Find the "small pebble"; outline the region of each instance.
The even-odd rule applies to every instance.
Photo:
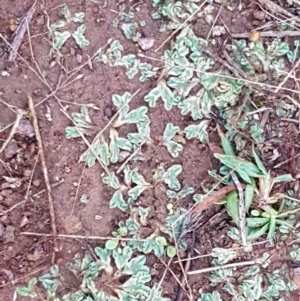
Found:
[[[152,38],[141,38],[138,42],[138,43],[140,47],[143,51],[146,51],[150,49],[154,46],[154,41],[156,41]]]
[[[23,216],[20,223],[20,227],[24,227],[25,225],[29,223],[29,220],[27,216]]]
[[[5,229],[3,224],[0,224],[0,237],[1,239],[4,235]]]
[[[1,75],[4,77],[9,77],[10,75],[11,74],[6,71],[2,71]]]
[[[17,127],[17,132],[21,135],[29,138],[33,138],[35,136],[35,132],[33,126],[29,120],[27,119],[22,119],[19,124],[18,129]]]
[[[40,15],[37,19],[37,25],[39,25],[40,26],[45,24],[45,20],[43,15]]]
[[[186,142],[185,138],[180,135],[175,135],[173,139],[175,142],[183,144],[183,145],[187,143]]]
[[[80,65],[82,62],[82,55],[78,54],[77,53],[76,58],[77,61]]]
[[[36,179],[32,182],[35,187],[39,187],[41,183],[41,180],[40,179]]]
[[[82,224],[80,220],[75,216],[67,216],[64,221],[64,227],[67,233],[70,234],[75,233],[81,230],[82,228]]]
[[[15,240],[15,236],[14,231],[15,233],[15,227],[14,227],[10,225],[8,225],[5,230],[4,239],[5,243],[14,242]]]
[[[10,26],[9,27],[11,32],[15,32],[18,27],[18,25],[16,24],[10,24]]]
[[[71,172],[71,170],[67,165],[64,169],[65,173],[67,173],[67,174]]]
[[[129,157],[130,153],[131,152],[126,151],[122,151],[119,153],[118,162],[118,163],[122,163]]]
[[[112,112],[111,108],[107,107],[106,107],[104,111],[104,115],[109,118],[112,116]]]
[[[11,194],[12,194],[12,190],[9,189],[5,189],[1,191],[0,194],[1,195],[4,197],[6,197]]]
[[[32,173],[32,171],[28,169],[27,169],[23,172],[23,176],[26,177],[30,177]]]
[[[261,21],[265,20],[266,14],[264,11],[257,10],[256,9],[253,13],[254,18]]]
[[[75,55],[75,50],[72,46],[70,49],[70,55]]]

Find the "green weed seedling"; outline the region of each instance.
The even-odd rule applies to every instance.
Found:
[[[110,172],[110,175],[103,178],[103,182],[109,186],[116,190],[110,202],[110,208],[118,208],[124,211],[128,210],[128,209],[133,202],[137,200],[141,193],[147,189],[151,188],[151,184],[145,181],[144,177],[139,173],[137,167],[132,170],[127,166],[125,166],[124,171],[124,181],[125,185],[120,183],[114,172]],[[123,193],[125,193],[126,191],[128,195],[128,199],[126,203],[123,197]]]
[[[71,34],[71,30],[59,31],[65,28],[69,29],[71,23],[84,23],[85,14],[83,12],[75,13],[73,17],[68,7],[66,5],[61,9],[61,13],[66,20],[61,20],[57,22],[50,25],[50,27],[53,32],[54,41],[53,45],[55,49],[59,50],[71,36],[75,39],[77,45],[81,48],[87,47],[90,43],[85,37],[84,35],[86,28],[84,24],[78,26]]]
[[[294,179],[289,174],[278,176],[273,179],[268,171],[266,170],[256,152],[252,149],[253,156],[255,163],[250,162],[238,157],[234,156],[234,152],[228,139],[220,132],[222,146],[225,154],[215,154],[215,157],[219,159],[228,169],[227,172],[231,170],[235,171],[244,182],[247,183],[245,189],[245,210],[248,211],[251,207],[256,193],[258,197],[259,201],[258,207],[260,210],[255,209],[250,212],[252,216],[247,218],[248,235],[246,239],[251,240],[256,239],[266,233],[268,233],[268,239],[273,240],[276,232],[276,226],[284,227],[287,231],[293,229],[294,219],[292,215],[300,209],[300,208],[282,212],[283,206],[277,211],[270,205],[285,197],[281,194],[277,194],[271,195],[274,184],[287,181],[291,181]],[[232,218],[236,224],[239,224],[239,197],[237,191],[232,191],[224,199],[228,213]],[[259,189],[256,189],[255,179],[258,179]]]
[[[112,250],[116,249],[119,244],[120,238],[124,237],[128,238],[132,238],[132,241],[129,241],[128,244],[132,250],[137,250],[144,254],[148,254],[152,252],[157,256],[160,257],[165,254],[169,257],[174,257],[176,254],[176,249],[171,245],[167,241],[165,237],[161,236],[159,227],[154,231],[151,235],[145,238],[141,242],[140,234],[140,230],[141,226],[147,226],[147,217],[150,212],[150,208],[144,208],[140,206],[137,208],[132,208],[130,216],[125,222],[121,221],[119,223],[119,227],[116,231],[112,232],[112,236],[117,238],[106,241],[106,249]]]
[[[131,94],[127,92],[122,95],[113,95],[113,103],[119,109],[119,114],[114,123],[112,123],[109,133],[110,143],[107,143],[103,134],[101,133],[96,136],[90,148],[85,151],[80,157],[80,162],[86,162],[87,166],[90,167],[94,166],[96,160],[96,156],[98,156],[105,167],[118,161],[120,150],[130,151],[138,148],[140,144],[150,140],[150,121],[147,115],[148,110],[144,105],[134,110],[129,111],[129,102],[131,98]],[[66,129],[66,136],[68,139],[80,137],[86,133],[86,129],[90,128],[91,121],[88,113],[87,108],[83,107],[80,113],[72,113],[72,119],[76,126],[68,127]],[[128,133],[127,138],[119,137],[118,128],[126,124],[135,124],[137,128],[137,133]]]
[[[243,71],[250,75],[256,75],[255,70],[262,70],[266,73],[272,71],[274,79],[285,73],[285,66],[284,61],[281,57],[287,55],[291,60],[293,55],[290,51],[288,43],[283,42],[279,39],[273,39],[272,43],[265,48],[262,41],[260,40],[253,42],[248,43],[244,40],[234,40],[232,47],[232,56],[235,62],[239,64]]]
[[[64,287],[63,280],[59,273],[57,265],[52,267],[50,273],[40,277],[38,281],[35,277],[29,281],[28,287],[18,287],[16,291],[17,295],[35,298],[39,295],[35,292],[35,287],[38,283],[42,285],[47,295],[47,301],[128,301],[126,300],[138,301],[142,300],[147,301],[153,301],[153,298],[158,301],[171,301],[167,298],[162,297],[162,289],[155,282],[152,288],[148,286],[151,280],[150,270],[145,264],[147,258],[143,255],[133,257],[133,250],[128,246],[121,248],[117,248],[112,251],[98,247],[95,248],[95,253],[98,259],[94,261],[89,255],[85,255],[82,259],[79,255],[76,255],[73,262],[67,264],[68,269],[81,281],[80,289],[76,291],[72,288]],[[102,284],[101,287],[96,286],[95,282],[99,276],[104,274],[107,281]],[[58,287],[63,288],[64,294],[58,298]],[[126,281],[119,281],[122,277]],[[112,296],[109,292],[113,292]]]
[[[114,67],[121,66],[126,68],[126,74],[129,79],[133,79],[140,72],[139,81],[143,82],[157,74],[157,71],[153,68],[151,64],[142,62],[135,54],[129,54],[122,56],[123,47],[118,40],[114,40],[110,39],[106,44],[110,45],[106,52],[101,49],[99,50],[97,55],[95,58],[96,61],[101,62],[110,66]]]
[[[167,147],[167,149],[173,158],[174,157],[178,157],[180,152],[184,149],[183,148],[182,144],[176,142],[172,140],[176,134],[180,131],[180,128],[177,126],[172,125],[174,124],[168,123],[166,126],[163,136],[163,145]]]
[[[80,113],[72,113],[71,116],[73,120],[76,124],[76,128],[75,126],[72,126],[66,127],[66,138],[69,139],[81,137],[81,134],[85,134],[87,129],[91,128],[91,120],[89,116],[87,107],[82,107]]]

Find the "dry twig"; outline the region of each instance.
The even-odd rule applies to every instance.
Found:
[[[256,2],[257,1],[263,6],[269,10],[275,13],[281,14],[286,16],[294,18],[295,16],[280,6],[274,3],[273,1],[269,0],[256,0],[254,1],[252,0],[252,2]]]
[[[24,204],[25,204],[26,200],[25,198],[24,200],[14,205],[7,210],[2,212],[0,212],[0,216],[2,216],[12,211],[16,208]],[[42,190],[37,193],[33,195],[32,194],[32,198],[34,198],[46,192],[46,189],[44,189]],[[53,188],[63,183],[64,183],[64,179],[63,179],[58,182],[51,185],[52,187]]]
[[[37,0],[36,0],[30,9],[27,13],[25,17],[22,21],[21,23],[18,27],[15,33],[15,37],[14,40],[11,45],[11,48],[8,59],[9,62],[13,62],[17,56],[18,50],[21,44],[25,33],[27,29],[27,26],[30,22],[32,18],[34,13]]]
[[[239,199],[239,218],[240,222],[239,222],[241,238],[243,247],[246,249],[247,247],[247,243],[246,220],[246,215],[245,202],[244,197],[243,188],[235,172],[234,171],[231,175],[231,177],[238,191]]]
[[[279,93],[277,92],[282,88],[285,83],[291,76],[294,71],[299,67],[300,63],[300,58],[299,58],[288,74],[286,76],[280,83],[276,89],[275,88],[275,93]]]
[[[258,264],[257,261],[247,261],[243,262],[240,262],[228,264],[220,266],[218,266],[206,268],[199,270],[192,271],[188,272],[188,275],[193,275],[208,272],[215,271],[220,269],[233,268],[241,266],[245,266],[254,265]]]
[[[293,37],[299,37],[300,35],[300,31],[267,31],[263,32],[260,32],[260,37],[275,37],[279,38],[288,36]],[[234,38],[242,38],[242,39],[250,37],[251,33],[233,33],[232,36]]]
[[[108,237],[96,236],[90,236],[76,235],[58,234],[57,233],[57,238],[66,239],[77,239],[96,240],[105,240],[116,239],[116,237],[112,237],[106,236]],[[29,236],[49,237],[53,236],[51,235],[53,234],[42,233],[26,232],[22,232],[19,234]],[[146,239],[138,239],[128,238],[118,237],[117,239],[121,241],[135,241],[144,242],[148,240]]]
[[[12,129],[8,137],[3,144],[0,150],[0,154],[2,153],[13,137],[16,132],[17,129],[21,120],[26,113],[27,112],[21,109],[17,109],[17,115],[16,120]]]
[[[42,138],[40,132],[37,118],[34,105],[33,100],[30,95],[29,97],[28,95],[28,99],[30,111],[32,115],[33,120],[33,124],[37,141],[41,160],[42,168],[48,196],[48,202],[51,225],[53,239],[54,253],[53,251],[52,263],[54,263],[55,259],[55,252],[59,252],[59,247],[57,241],[57,229],[56,225],[54,208],[51,187],[49,178],[48,169],[46,163],[45,154],[43,146]]]

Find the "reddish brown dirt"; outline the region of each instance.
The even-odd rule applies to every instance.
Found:
[[[91,236],[109,236],[124,215],[121,211],[109,209],[108,204],[113,191],[102,184],[101,175],[103,170],[97,165],[90,169],[84,168],[83,164],[78,162],[79,157],[86,147],[81,139],[69,140],[65,139],[65,129],[71,122],[61,113],[60,107],[54,97],[50,97],[47,101],[36,107],[51,183],[55,183],[64,178],[64,183],[52,189],[58,232]],[[46,193],[37,198],[30,199],[23,205],[0,217],[0,301],[12,300],[15,286],[28,281],[32,275],[39,276],[48,269],[51,263],[52,247],[50,238],[21,235],[21,232],[51,233],[50,220]],[[122,94],[126,91],[133,93],[140,87],[141,91],[131,102],[131,109],[144,104],[143,97],[156,83],[152,80],[142,84],[135,80],[129,82],[122,68],[113,68],[95,63],[91,71],[87,65],[80,72],[84,77],[58,92],[57,95],[61,100],[69,102],[69,112],[78,111],[79,107],[71,103],[85,104],[92,103],[99,107],[99,111],[90,110],[94,127],[92,137],[107,124],[110,118],[107,108],[115,112],[111,100],[112,94]],[[198,187],[200,183],[209,181],[207,171],[218,165],[208,149],[195,140],[186,142],[183,153],[176,159],[172,159],[167,151],[155,138],[163,134],[166,123],[171,122],[182,129],[191,122],[190,117],[182,117],[177,109],[166,112],[160,99],[155,109],[149,109],[153,144],[143,147],[141,153],[143,160],[134,164],[149,181],[159,163],[166,163],[166,167],[176,163],[184,165],[183,173],[178,177],[183,186]],[[34,171],[30,190],[31,196],[45,188],[40,162],[36,164],[37,148],[36,140],[16,135],[8,147],[18,149],[12,157],[0,153],[0,185],[7,183],[1,176],[23,179],[17,188],[0,188],[0,212],[4,212],[23,200],[29,186],[30,172]],[[121,40],[125,49],[124,53],[137,53],[137,48],[132,42],[125,40],[119,29],[113,28],[111,24],[116,15],[112,10],[116,10],[116,1],[101,1],[98,5],[90,1],[82,1],[75,5],[73,1],[65,1],[72,11],[83,11],[86,15],[86,35],[92,44],[84,50],[77,49],[73,42],[69,42],[62,48],[63,64],[68,71],[79,66],[75,55],[80,54],[84,61],[100,47],[104,46],[109,38],[113,37]],[[32,95],[35,103],[39,103],[50,91],[31,70],[36,68],[31,52],[27,34],[19,50],[20,55],[14,64],[7,64],[5,54],[8,49],[4,42],[0,39],[0,72],[4,71],[10,72],[10,77],[0,77],[0,97],[12,106],[28,110],[27,95]],[[38,5],[30,26],[31,41],[34,57],[41,70],[47,72],[47,79],[54,90],[61,77],[66,79],[61,67],[57,64],[50,68],[54,61],[49,54],[51,47],[47,38],[46,16]],[[224,212],[215,222],[207,222],[221,209],[217,207],[206,214],[207,225],[197,233],[195,248],[202,254],[209,254],[213,247],[232,247],[232,241],[225,235],[230,227],[230,220]],[[11,42],[13,37],[9,28],[10,20],[22,19],[32,4],[32,1],[17,1],[12,2],[1,2],[0,33]],[[147,23],[143,33],[147,37],[155,37],[155,47],[148,51],[147,55],[159,58],[161,54],[154,53],[154,49],[164,41],[166,34],[159,34],[157,23],[151,19],[151,0],[139,5],[139,18]],[[253,8],[249,8],[239,17],[239,12],[230,12],[224,9],[220,16],[232,32],[245,32],[252,28],[262,24],[248,22],[252,15]],[[164,220],[166,214],[165,205],[167,201],[165,195],[156,190],[144,192],[140,200],[141,204],[152,208],[158,215],[151,216],[151,225]],[[57,263],[62,265],[72,259],[76,252],[90,252],[90,246],[102,245],[102,242],[88,244],[79,240],[59,240],[61,250],[57,257]],[[190,278],[190,285],[196,297],[199,290],[210,291],[208,274],[202,274]],[[15,120],[15,113],[0,101],[0,130]],[[173,300],[177,290],[177,283],[169,272],[167,274],[163,286],[165,294]],[[161,278],[165,268],[154,255],[150,255],[146,261],[152,268],[158,282]],[[52,21],[57,18],[57,6],[61,5],[61,1],[55,0],[43,3]],[[206,38],[210,28],[201,22],[200,17],[193,26],[199,37]],[[192,263],[192,269],[200,269],[210,266],[210,256]],[[80,204],[79,199],[82,194],[88,194],[89,200],[87,205]],[[0,132],[0,142],[5,141],[10,129]],[[49,122],[45,115],[47,109],[46,104],[50,108],[53,121]],[[177,277],[180,277],[180,269],[174,265],[172,269]],[[75,182],[79,182],[81,177],[81,183],[77,198]],[[182,202],[185,206],[192,201],[188,198]],[[262,251],[258,246],[258,251],[253,253],[253,258]],[[95,220],[96,215],[102,216],[102,220]],[[69,221],[71,213],[76,222]],[[125,127],[121,130],[127,133],[129,129]],[[215,135],[213,131],[210,138],[214,140]],[[222,45],[222,40],[218,38],[218,44]],[[28,221],[23,227],[25,217]],[[217,24],[222,25],[219,19]]]

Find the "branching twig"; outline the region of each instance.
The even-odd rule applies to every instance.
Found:
[[[59,252],[59,247],[57,241],[57,229],[56,225],[54,208],[51,188],[48,171],[46,163],[45,154],[43,146],[42,138],[40,132],[37,118],[33,101],[31,97],[32,96],[28,96],[28,99],[30,111],[32,115],[34,130],[35,128],[36,139],[37,139],[39,151],[41,159],[42,168],[48,196],[48,202],[51,225],[53,239],[54,253],[53,251],[52,263],[54,263],[55,257],[55,252]]]
[[[209,38],[218,19],[222,9],[222,5],[220,5],[220,7],[216,17],[213,23],[207,36],[206,40],[207,42]]]
[[[298,60],[287,75],[286,76],[280,83],[277,88],[276,88],[274,92],[277,93],[278,93],[278,92],[289,78],[290,76],[291,78],[292,73],[299,67],[300,63],[300,57]]]
[[[274,12],[277,13],[290,17],[295,17],[295,16],[286,10],[282,7],[276,4],[272,1],[268,0],[257,0],[258,2],[269,10]]]
[[[26,113],[27,112],[21,109],[17,109],[17,115],[16,120],[12,129],[8,137],[3,144],[0,150],[0,154],[2,153],[13,137],[19,125],[20,121]]]

